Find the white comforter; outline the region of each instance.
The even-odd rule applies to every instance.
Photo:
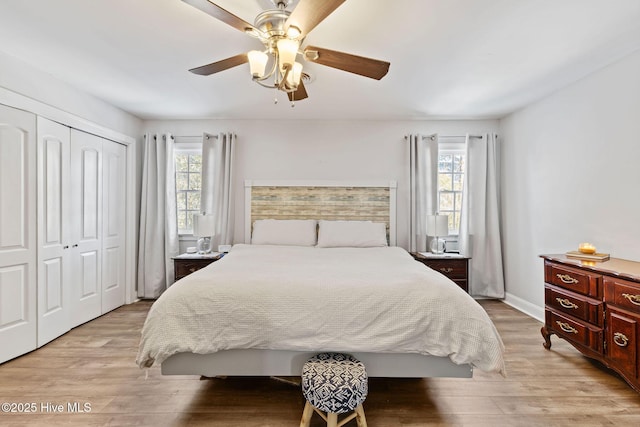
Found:
[[[175,283],[153,304],[143,327],[137,362],[140,367],[148,367],[178,352],[210,353],[222,350],[247,348],[315,351],[417,353],[448,357],[456,364],[468,363],[485,371],[504,372],[503,344],[493,324],[482,307],[449,279],[417,262],[403,249],[395,247],[363,248],[317,248],[313,247],[236,245],[225,257]]]

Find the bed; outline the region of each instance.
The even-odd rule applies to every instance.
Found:
[[[317,352],[334,351],[350,353],[365,363],[370,377],[472,377],[473,368],[504,373],[503,346],[494,325],[481,307],[449,279],[417,262],[402,248],[395,247],[395,183],[357,184],[248,182],[245,187],[246,236],[254,236],[253,244],[236,244],[223,259],[176,282],[152,306],[143,329],[137,361],[142,368],[161,363],[163,374],[282,376],[299,376],[304,362]],[[295,233],[271,228],[273,221],[291,227],[295,222]],[[312,228],[317,231],[317,241],[299,237]],[[375,238],[355,238],[376,226]],[[295,235],[293,243],[280,244],[287,234]],[[363,227],[359,234],[349,234],[353,224]]]

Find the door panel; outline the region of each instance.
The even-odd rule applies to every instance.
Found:
[[[0,268],[0,331],[24,325],[29,322],[29,312],[24,295],[28,294],[29,282],[28,284],[27,264],[21,264]]]
[[[79,154],[82,167],[79,176],[81,187],[81,196],[80,210],[82,229],[80,239],[84,241],[98,241],[100,230],[99,223],[100,195],[98,190],[100,190],[100,166],[99,162],[100,156],[100,147],[82,147]]]
[[[99,270],[98,251],[89,251],[80,254],[80,271],[78,276],[81,278],[80,297],[80,301],[85,301],[99,297],[100,282],[98,272]]]
[[[102,313],[112,310],[124,304],[126,291],[125,250],[126,174],[126,147],[111,141],[105,140],[103,144],[103,235]]]
[[[32,350],[36,348],[36,329],[37,325],[36,298],[36,251],[36,120],[34,114],[0,105],[0,344],[0,363]]]
[[[45,288],[43,289],[44,295],[44,304],[41,304],[42,307],[43,317],[47,317],[66,308],[62,301],[64,293],[63,290],[63,263],[62,258],[55,258],[44,261],[44,275]],[[48,323],[43,319],[39,319],[39,325],[43,323]]]
[[[38,227],[38,346],[42,346],[70,329],[72,264],[70,237],[69,207],[69,175],[70,129],[58,123],[38,117],[37,121],[38,141],[38,207],[37,211]]]
[[[102,222],[102,166],[101,161],[102,139],[93,135],[72,129],[71,134],[70,176],[71,202],[71,214],[73,227],[71,231],[71,238],[75,263],[79,269],[72,284],[72,306],[71,327],[77,326],[101,315],[101,265],[100,261],[102,252],[101,230]]]

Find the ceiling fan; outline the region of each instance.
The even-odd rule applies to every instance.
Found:
[[[309,75],[302,71],[303,65],[296,60],[299,54],[305,61],[312,62],[378,80],[387,75],[391,63],[313,46],[301,47],[307,34],[347,0],[301,0],[292,11],[285,10],[292,0],[271,0],[276,9],[266,10],[257,16],[253,25],[236,16],[209,0],[181,0],[186,3],[261,41],[265,50],[243,53],[189,70],[190,72],[201,75],[211,75],[231,68],[249,62],[253,81],[265,87],[281,90],[286,93],[291,102],[308,98],[303,79]]]

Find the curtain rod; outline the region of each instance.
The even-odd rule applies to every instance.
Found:
[[[466,138],[466,135],[438,135],[438,139],[443,138]],[[469,135],[470,138],[477,138],[482,139],[484,135]],[[424,136],[421,138],[425,139],[426,138],[430,138],[431,140],[435,140],[435,136]]]
[[[462,138],[466,137],[466,135],[438,135],[439,138]],[[484,137],[483,135],[469,135],[470,138],[480,138],[480,139]]]
[[[204,136],[202,135],[177,135],[174,137],[179,138],[201,138]],[[216,138],[217,140],[218,136],[216,135],[214,135],[206,134],[207,139],[210,137]]]
[[[438,138],[464,138],[467,136],[465,135],[438,135]],[[481,139],[485,136],[481,135],[469,135],[470,138],[477,138]],[[431,140],[435,139],[433,135],[425,135],[427,136],[422,136],[422,139],[430,138]],[[405,135],[404,138],[407,139],[409,138],[409,135]]]

